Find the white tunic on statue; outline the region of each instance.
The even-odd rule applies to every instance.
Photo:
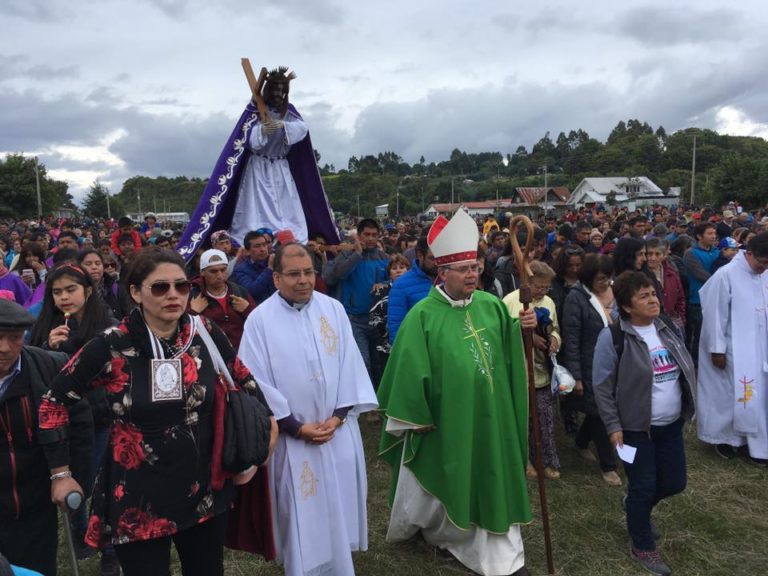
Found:
[[[743,252],[739,252],[730,263],[717,271],[705,284],[700,291],[703,319],[699,351],[699,370],[697,399],[698,437],[703,441],[711,444],[748,445],[750,455],[754,458],[768,459],[768,272],[756,275],[749,265]],[[726,369],[720,370],[711,363],[711,353],[726,353]]]
[[[261,122],[256,122],[249,135],[248,145],[252,153],[242,175],[237,201],[229,233],[241,244],[247,232],[264,227],[270,228],[275,232],[282,230],[291,230],[297,241],[303,244],[308,241],[308,230],[298,191],[290,170],[286,157],[292,145],[304,139],[309,131],[305,122],[289,110],[284,119],[284,127],[269,135],[263,134]],[[270,110],[270,116],[279,119],[278,113]]]
[[[354,338],[348,318],[340,303],[315,291],[309,303],[297,310],[276,293],[254,310],[246,321],[238,355],[258,381],[277,420],[292,414],[303,423],[325,422],[337,408],[351,407],[346,421],[336,432],[332,440],[318,447],[281,433],[270,465],[270,482],[278,561],[284,563],[287,576],[354,575],[351,551],[367,550],[367,480],[362,441],[357,419],[359,414],[377,408],[376,395]]]

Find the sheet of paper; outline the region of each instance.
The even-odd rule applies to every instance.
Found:
[[[634,461],[637,450],[637,448],[626,444],[622,446],[617,446],[617,452],[620,459],[627,463],[632,464]]]

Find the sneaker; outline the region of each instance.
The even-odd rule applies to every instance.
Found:
[[[716,444],[715,447],[715,451],[717,455],[726,460],[732,460],[738,457],[737,449],[730,445],[726,444]]]
[[[668,576],[672,574],[671,570],[668,565],[664,562],[660,554],[657,550],[649,551],[638,550],[633,547],[635,546],[630,546],[630,553],[631,557],[652,574],[659,576]]]
[[[121,569],[117,558],[113,548],[102,552],[100,563],[100,572],[101,576],[121,576]]]
[[[652,537],[655,541],[659,541],[662,537],[662,534],[651,517],[650,522],[650,528]],[[626,513],[626,505],[627,495],[624,495],[622,499],[622,508]]]
[[[597,459],[593,453],[587,448],[579,448],[577,447],[579,454],[584,460],[592,462],[596,462],[598,460]]]
[[[552,467],[548,466],[544,470],[544,474],[545,478],[552,480],[559,480],[561,476],[560,471]]]
[[[614,471],[609,471],[607,472],[602,472],[602,478],[608,485],[613,486],[622,486],[622,481],[618,474]]]

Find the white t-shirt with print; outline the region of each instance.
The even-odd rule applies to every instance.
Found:
[[[647,326],[632,326],[648,347],[653,367],[654,376],[653,380],[652,399],[651,424],[655,426],[664,426],[674,422],[681,416],[682,402],[682,391],[680,383],[680,370],[675,360],[661,341],[655,326],[651,324]]]

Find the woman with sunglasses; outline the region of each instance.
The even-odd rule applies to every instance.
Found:
[[[81,251],[78,257],[78,262],[81,266],[90,276],[99,294],[111,310],[115,318],[122,319],[132,307],[128,301],[129,299],[123,289],[119,284],[117,270],[117,265],[114,259],[104,257],[100,252],[93,248],[89,248]]]
[[[54,380],[39,409],[41,429],[62,430],[68,423],[68,409],[87,389],[104,388],[110,408],[110,440],[94,488],[86,543],[96,547],[112,542],[125,576],[169,575],[171,542],[176,546],[184,576],[223,576],[223,548],[226,514],[234,497],[231,482],[227,481],[222,490],[214,491],[210,485],[213,444],[213,397],[217,376],[210,353],[186,309],[190,290],[183,259],[174,251],[148,247],[137,253],[123,279],[138,307],[114,329],[91,339]],[[258,386],[218,327],[202,319],[237,385],[267,405]],[[66,440],[60,441],[61,466],[52,468],[52,499],[60,505],[68,493],[80,488],[69,474],[66,455]],[[278,431],[273,418],[273,441]]]

